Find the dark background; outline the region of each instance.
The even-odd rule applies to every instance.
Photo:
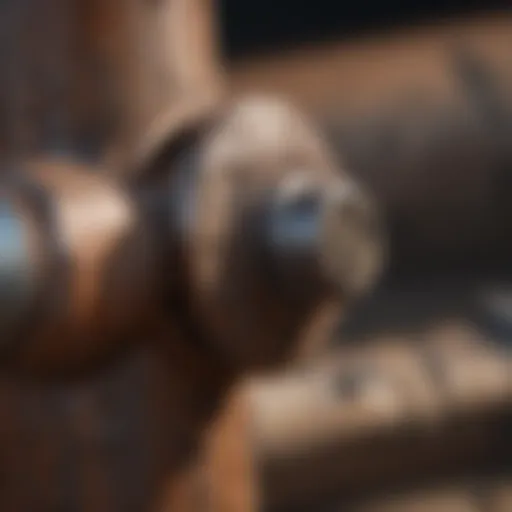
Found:
[[[510,7],[510,1],[454,0],[425,0],[421,1],[393,0],[381,1],[359,0],[220,0],[224,49],[227,56],[232,58],[243,57],[253,53],[271,52],[277,46],[281,48],[294,45],[299,42],[315,41],[352,36],[367,32],[420,22],[437,20],[447,17],[497,8]]]

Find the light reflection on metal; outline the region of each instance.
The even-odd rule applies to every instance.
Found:
[[[6,341],[8,335],[23,319],[35,295],[35,284],[34,266],[31,257],[27,231],[27,227],[12,203],[4,198],[0,198],[0,344]]]

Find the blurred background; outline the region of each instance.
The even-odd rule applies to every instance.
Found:
[[[0,59],[5,80],[0,88],[0,147],[6,170],[1,192],[5,211],[0,240],[5,264],[2,311],[8,311],[6,371],[0,375],[0,512],[146,512],[512,512],[512,10],[507,2],[445,1],[223,0],[130,0],[13,0],[0,2]],[[385,275],[364,299],[351,301],[380,255],[374,209],[354,182],[372,196],[389,240]],[[242,102],[238,110],[224,110],[223,82],[230,100],[249,94],[278,96],[306,113],[320,136],[290,110],[275,103]],[[281,358],[289,362],[291,345],[303,336],[316,350],[274,372],[249,379],[237,394],[240,378]],[[286,235],[302,222],[302,205],[312,228],[297,247]],[[336,316],[334,329],[324,329],[322,305]],[[29,233],[30,242],[13,250],[13,234]],[[342,317],[333,306],[333,289],[342,292]],[[331,149],[345,179],[332,172]],[[49,156],[70,157],[59,167]],[[340,236],[318,237],[318,228]],[[214,58],[219,40],[222,66]],[[308,330],[314,316],[320,330]],[[13,298],[18,284],[20,308]]]
[[[252,384],[250,392],[254,417],[252,433],[264,510],[287,511],[508,512],[512,510],[512,446],[510,442],[512,374],[512,285],[510,267],[512,252],[512,13],[507,2],[437,1],[420,2],[248,1],[225,0],[221,10],[223,48],[232,92],[274,92],[305,108],[325,131],[342,164],[359,178],[378,201],[390,232],[390,266],[379,287],[368,299],[352,308],[343,320],[326,355],[297,370]]]
[[[312,42],[346,40],[404,27],[413,27],[419,24],[456,18],[461,16],[485,14],[494,11],[500,11],[510,6],[507,1],[451,0],[412,1],[406,3],[394,0],[384,2],[362,1],[349,3],[332,0],[318,0],[313,4],[305,0],[281,0],[277,2],[267,0],[240,2],[233,0],[223,0],[218,3],[220,10],[221,34],[225,53],[229,58],[238,59],[257,54],[281,51],[285,48]]]

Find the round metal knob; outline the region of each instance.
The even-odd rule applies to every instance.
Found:
[[[319,338],[326,339],[326,332],[320,335],[316,325],[325,322],[324,311],[332,311],[333,323],[339,318],[340,309],[332,306],[356,298],[375,280],[383,263],[384,245],[377,214],[370,198],[331,158],[321,139],[299,113],[279,101],[256,98],[241,101],[228,110],[194,150],[195,157],[187,162],[184,174],[190,179],[173,181],[175,197],[181,197],[182,207],[174,210],[173,237],[182,248],[186,287],[188,317],[223,358],[236,367],[257,367],[280,362],[299,346],[302,334],[314,332]],[[178,182],[186,184],[177,195]]]

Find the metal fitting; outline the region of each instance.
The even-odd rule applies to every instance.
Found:
[[[149,240],[150,232],[143,225],[136,201],[124,188],[113,180],[97,174],[87,167],[63,160],[26,162],[13,179],[5,179],[3,185],[4,198],[0,212],[0,296],[11,303],[2,315],[2,330],[13,327],[2,341],[11,348],[8,355],[30,368],[55,369],[74,369],[75,365],[94,360],[129,341],[133,333],[145,325],[144,318],[154,309],[155,281],[154,248]],[[27,232],[32,236],[28,245]],[[15,212],[12,205],[20,205]],[[15,319],[7,322],[15,314]]]
[[[279,362],[298,346],[302,334],[318,322],[324,311],[341,300],[346,304],[357,297],[373,284],[382,267],[385,247],[377,213],[371,200],[333,161],[320,138],[295,110],[278,101],[257,98],[244,100],[233,106],[189,153],[184,155],[168,186],[173,192],[168,213],[171,237],[178,246],[186,289],[180,302],[188,305],[187,321],[200,328],[205,339],[228,361],[236,367],[257,367]],[[333,323],[339,316],[339,308],[333,308]]]

